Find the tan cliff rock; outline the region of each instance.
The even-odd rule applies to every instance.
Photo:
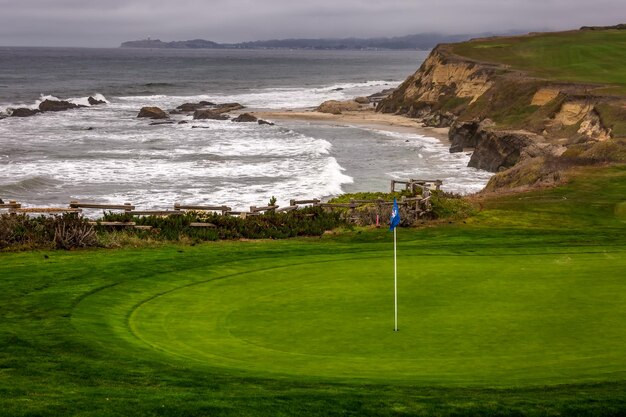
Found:
[[[603,141],[607,140],[611,138],[611,129],[604,126],[596,109],[594,103],[589,101],[576,100],[563,103],[559,110],[554,116],[548,124],[551,129],[563,127],[578,126],[577,133],[592,140]]]
[[[437,103],[442,95],[453,95],[460,98],[469,98],[471,104],[491,87],[490,72],[471,62],[446,58],[440,47],[430,55],[418,71],[412,78],[413,82],[409,82],[404,93],[405,99],[431,103]]]
[[[443,101],[456,98],[470,103],[474,102],[493,86],[493,77],[496,67],[478,64],[452,55],[446,45],[440,45],[434,49],[415,74],[411,76],[394,91],[388,98],[383,100],[378,107],[378,111],[406,114],[411,117],[424,117],[441,106]]]
[[[560,93],[560,89],[551,87],[547,87],[545,88],[540,88],[534,95],[531,101],[531,105],[538,106],[542,106],[557,98]]]

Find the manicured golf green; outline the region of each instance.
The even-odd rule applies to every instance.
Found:
[[[626,282],[621,275],[626,269],[626,257],[603,253],[567,254],[501,254],[484,257],[454,256],[412,256],[411,248],[400,259],[400,332],[393,333],[393,299],[392,260],[388,252],[375,252],[360,258],[339,254],[327,257],[304,258],[295,265],[272,267],[272,260],[264,260],[264,269],[247,269],[233,276],[209,278],[205,269],[163,274],[158,281],[168,281],[168,291],[152,284],[154,277],[119,288],[105,289],[83,299],[74,312],[73,321],[84,326],[82,313],[87,312],[90,324],[94,324],[94,309],[101,324],[109,323],[109,311],[126,292],[142,292],[141,301],[125,312],[128,317],[128,331],[144,343],[175,358],[191,359],[199,364],[265,373],[274,373],[331,378],[371,378],[384,381],[403,380],[424,384],[465,385],[510,385],[612,380],[626,377],[626,323]],[[93,333],[89,325],[81,329],[86,334]]]
[[[249,242],[222,242],[192,246],[169,246],[137,249],[8,253],[0,254],[0,407],[9,416],[79,416],[334,415],[619,415],[626,411],[626,256],[626,167],[586,169],[567,186],[482,201],[482,210],[470,219],[421,229],[399,230],[399,333],[393,333],[392,234],[384,230],[356,230],[314,239]]]

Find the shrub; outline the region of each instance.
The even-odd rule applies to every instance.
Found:
[[[433,219],[452,219],[457,220],[469,217],[474,214],[475,210],[471,203],[470,203],[460,195],[438,191],[434,191],[431,198],[432,210]]]
[[[430,211],[419,211],[405,205],[399,204],[401,221],[400,226],[404,227],[413,226],[421,220],[428,219],[451,218],[459,219],[470,216],[474,210],[471,204],[458,195],[437,191],[431,191]],[[337,209],[346,221],[362,226],[376,224],[377,215],[381,225],[387,224],[391,215],[392,206],[388,204],[382,205],[374,203],[360,205],[355,209],[343,208]],[[402,197],[413,197],[409,190],[392,193],[362,193],[346,194],[333,199],[330,203],[348,203],[352,200],[371,200],[380,199],[389,202],[396,198],[400,203]]]
[[[106,221],[127,222],[134,221],[137,225],[152,226],[157,233],[132,229],[127,230],[126,233],[137,235],[149,235],[153,239],[169,241],[177,241],[187,238],[202,241],[212,241],[222,239],[276,239],[300,236],[320,236],[326,231],[345,225],[339,213],[329,213],[318,207],[308,207],[303,209],[280,213],[270,212],[260,215],[243,218],[228,216],[224,216],[214,213],[189,211],[180,215],[164,217],[154,216],[134,217],[128,214],[106,213],[102,220]],[[215,227],[190,227],[191,223],[210,223]],[[97,229],[100,234],[111,233],[105,228],[98,225]]]
[[[14,247],[21,246],[27,248],[47,248],[70,249],[79,247],[96,246],[97,242],[95,231],[92,226],[88,224],[87,220],[71,214],[49,217],[45,216],[31,217],[24,214],[1,214],[0,219],[0,248]]]
[[[85,219],[72,214],[66,214],[62,216],[55,216],[52,220],[52,226],[54,229],[53,241],[56,248],[68,250],[74,248],[96,246],[97,244],[96,234],[93,226],[88,223]]]

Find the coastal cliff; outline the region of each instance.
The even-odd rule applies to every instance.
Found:
[[[585,82],[583,73],[580,81],[565,81],[571,74],[552,76],[557,70],[535,71],[543,62],[538,58],[535,69],[522,59],[516,62],[513,58],[522,44],[525,48],[519,55],[532,54],[540,42],[555,42],[547,33],[520,37],[479,39],[459,44],[443,44],[436,47],[418,70],[377,106],[377,110],[386,113],[402,114],[417,119],[427,126],[449,128],[450,152],[472,151],[470,166],[499,173],[486,188],[490,189],[549,182],[558,175],[546,174],[546,166],[551,165],[555,171],[566,165],[594,162],[612,162],[626,160],[626,93],[623,85],[611,83]],[[591,39],[582,30],[555,34],[573,43]],[[623,41],[626,31],[606,30],[617,40]]]

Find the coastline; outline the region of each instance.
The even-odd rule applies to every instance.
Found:
[[[345,111],[340,114],[323,113],[310,109],[297,109],[295,110],[258,111],[250,112],[256,117],[262,119],[268,119],[273,121],[290,120],[331,125],[348,126],[354,126],[380,129],[385,131],[420,134],[426,136],[436,138],[445,144],[449,144],[448,135],[449,128],[438,128],[426,127],[421,123],[414,119],[401,115],[382,113],[377,113],[370,109],[355,111]]]
[[[372,107],[348,111],[342,110],[340,114],[323,113],[311,108],[269,110],[263,109],[250,109],[249,113],[260,119],[287,125],[301,125],[313,129],[346,128],[353,129],[358,133],[350,139],[343,133],[333,138],[334,155],[348,175],[358,179],[354,183],[342,184],[342,193],[348,193],[388,189],[388,179],[417,178],[435,178],[443,180],[449,191],[462,194],[473,194],[483,189],[492,173],[467,167],[469,156],[466,152],[450,153],[449,128],[440,128],[426,127],[416,119],[402,115],[387,113],[376,113]],[[353,145],[368,150],[373,142],[372,137],[387,138],[379,141],[381,147],[393,153],[390,163],[380,163],[378,156],[369,155],[360,155],[361,159],[357,158],[346,149],[345,142],[351,140]],[[402,151],[393,154],[394,147]],[[368,187],[362,187],[365,182],[369,183]],[[361,173],[355,177],[354,172]],[[458,163],[465,159],[462,164]]]

